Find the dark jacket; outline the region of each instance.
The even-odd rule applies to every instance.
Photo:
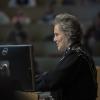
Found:
[[[45,74],[40,76],[37,80],[36,89],[38,91],[51,91],[52,95],[55,99],[56,100],[96,100],[97,92],[97,82],[96,78],[97,76],[96,69],[94,63],[92,59],[82,48],[78,47],[74,48],[69,48],[65,53],[61,60],[59,61],[58,65],[54,70],[49,72]]]

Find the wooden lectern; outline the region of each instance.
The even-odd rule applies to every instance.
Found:
[[[18,100],[39,100],[38,97],[39,99],[38,95],[39,97],[38,93],[32,92],[25,92],[21,91],[17,91],[16,90],[15,95],[17,99]]]

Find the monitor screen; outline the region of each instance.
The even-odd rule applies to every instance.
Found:
[[[13,80],[17,82],[18,82],[18,86],[17,89],[20,90],[34,90],[35,83],[34,80],[34,68],[33,64],[32,59],[33,46],[30,44],[25,44],[23,45],[0,45],[0,75],[1,77],[5,77],[5,76],[9,77]]]

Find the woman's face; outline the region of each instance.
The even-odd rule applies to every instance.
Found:
[[[63,52],[65,51],[68,46],[68,39],[66,35],[60,30],[59,25],[60,24],[58,24],[54,26],[54,42],[56,43],[58,50],[58,51]]]

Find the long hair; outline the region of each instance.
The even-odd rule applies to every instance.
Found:
[[[64,14],[59,14],[56,16],[53,24],[56,25],[58,24],[61,31],[68,37],[69,41],[71,44],[74,43],[80,43],[81,41],[83,32],[82,31],[81,26],[78,20],[75,16],[72,15],[67,13],[62,13]]]

